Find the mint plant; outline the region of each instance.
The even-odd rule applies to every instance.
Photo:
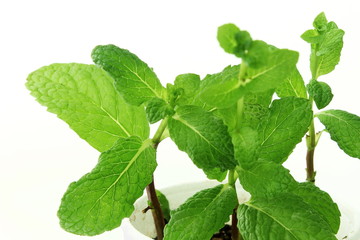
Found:
[[[38,102],[67,123],[82,138],[101,153],[97,164],[92,171],[70,184],[62,199],[58,214],[61,226],[67,231],[75,234],[93,236],[119,227],[123,219],[129,217],[134,210],[133,204],[146,190],[150,206],[143,211],[152,210],[158,240],[210,239],[232,217],[231,235],[233,240],[268,240],[291,239],[303,240],[318,239],[334,240],[340,225],[340,212],[336,204],[327,193],[315,186],[314,153],[322,132],[327,132],[345,153],[356,158],[360,158],[360,117],[342,110],[316,111],[325,108],[333,98],[330,85],[317,79],[334,70],[340,59],[344,32],[333,22],[328,22],[323,12],[314,19],[314,28],[305,32],[301,37],[311,45],[310,66],[312,77],[307,86],[296,67],[298,52],[278,48],[259,40],[253,40],[250,34],[233,24],[226,24],[219,27],[217,37],[221,47],[227,52],[241,59],[241,64],[226,67],[222,72],[208,75],[202,79],[197,74],[184,74],[177,76],[173,84],[162,85],[153,70],[133,53],[113,45],[97,46],[92,53],[93,65],[73,63],[67,64],[54,64],[40,68],[29,75],[26,85]],[[218,186],[198,192],[178,208],[170,212],[166,197],[154,188],[153,174],[156,167],[156,148],[167,137],[171,138],[181,151],[186,152],[196,166],[204,171],[207,177],[221,182]],[[305,137],[307,146],[307,182],[298,183],[283,165],[295,147]],[[235,185],[237,180],[251,195],[251,199],[239,205]],[[149,125],[161,121],[155,135],[149,138]],[[319,132],[315,131],[314,118],[318,118],[325,128]]]

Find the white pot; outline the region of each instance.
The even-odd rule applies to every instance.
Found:
[[[147,207],[147,197],[143,196],[135,202],[135,210],[128,220],[124,220],[121,227],[123,230],[125,240],[151,240],[156,237],[153,218],[150,210],[145,213],[141,211]],[[170,205],[170,209],[175,209],[188,199],[190,197],[200,190],[213,187],[220,183],[216,181],[207,181],[203,182],[189,183],[167,188],[161,190],[168,199]],[[340,228],[338,234],[336,235],[339,240],[360,240],[360,214],[351,210],[347,207],[340,203],[338,205],[342,215]],[[239,203],[245,202],[251,197],[241,186],[237,185],[237,191]]]

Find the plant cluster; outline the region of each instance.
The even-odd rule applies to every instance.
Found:
[[[360,159],[360,117],[342,110],[327,110],[313,113],[313,102],[318,110],[325,108],[331,101],[333,96],[329,84],[317,80],[320,76],[330,73],[339,62],[344,32],[320,13],[313,22],[314,28],[305,32],[301,37],[311,45],[310,66],[312,77],[306,86],[297,68],[298,52],[286,49],[280,49],[259,40],[253,40],[249,33],[232,24],[226,24],[219,27],[217,37],[221,47],[228,53],[233,54],[241,59],[241,64],[226,67],[222,72],[208,75],[202,79],[197,74],[184,74],[177,76],[173,84],[162,86],[153,69],[131,52],[113,45],[97,46],[92,53],[93,65],[73,63],[65,64],[54,64],[40,68],[29,75],[26,85],[38,102],[67,123],[82,138],[101,153],[97,164],[94,169],[69,186],[62,199],[58,214],[61,226],[67,231],[76,234],[93,236],[118,227],[123,219],[129,217],[134,210],[134,203],[146,189],[158,234],[157,239],[174,240],[190,239],[199,240],[209,239],[232,217],[232,239],[263,240],[295,239],[302,240],[334,240],[340,224],[340,211],[329,195],[315,186],[314,151],[322,133],[326,131],[346,154]],[[156,148],[167,137],[171,138],[180,150],[186,152],[196,166],[204,171],[207,177],[220,181],[218,186],[198,192],[178,208],[170,212],[166,204],[166,197],[154,189],[153,173],[156,168]],[[307,182],[298,183],[283,165],[295,147],[305,136],[307,145]],[[239,205],[235,185],[237,180],[251,195],[251,199]],[[149,139],[149,124],[161,122],[154,136]],[[318,118],[325,128],[316,134],[313,118]],[[165,217],[168,221],[165,227]]]

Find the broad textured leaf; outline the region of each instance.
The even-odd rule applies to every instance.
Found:
[[[238,78],[240,66],[238,65],[235,66],[229,66],[225,68],[222,72],[216,74],[208,75],[201,81],[199,98],[203,102],[213,107],[222,108],[226,108],[230,107],[236,103],[239,98],[243,95],[243,88],[241,87],[244,83]]]
[[[249,127],[244,127],[236,131],[232,134],[232,140],[234,147],[234,154],[238,164],[239,165],[243,168],[248,168],[254,165],[258,158],[259,150],[259,145],[260,145],[257,131]]]
[[[307,96],[305,84],[301,75],[297,69],[295,69],[292,73],[287,76],[283,83],[278,86],[276,90],[276,94],[281,98],[288,97],[292,96],[302,98],[307,98]]]
[[[297,143],[299,143],[307,131],[312,119],[312,115],[311,104],[307,99],[290,97],[273,101],[268,115],[264,117],[259,126],[258,130],[260,141],[260,157],[262,160],[273,161],[279,163],[284,162],[295,147]]]
[[[176,101],[177,106],[178,105],[184,105],[191,104],[193,101],[195,95],[199,92],[200,86],[200,77],[199,75],[188,73],[190,74],[182,74],[177,76],[174,82],[174,84],[175,88],[179,88],[184,89],[182,93]]]
[[[313,240],[337,240],[328,223],[310,206],[301,200],[301,198],[289,193],[285,193],[270,197],[258,198],[253,198],[250,202],[240,205],[238,209],[238,227],[244,239],[249,240]]]
[[[298,60],[298,54],[297,52],[285,49],[273,49],[267,58],[267,63],[255,68],[250,66],[247,70],[247,79],[246,90],[249,92],[260,92],[276,88],[293,72],[295,67]]]
[[[128,137],[132,135],[136,135],[144,139],[148,138],[149,132],[149,128],[143,108],[128,105],[116,91],[114,85],[114,80],[103,70],[94,65],[90,65],[71,63],[69,64],[54,64],[40,68],[29,75],[27,81],[26,85],[38,102],[47,107],[50,112],[57,114],[58,117],[63,120],[82,138],[99,151],[106,151],[121,137]]]
[[[244,188],[247,191],[253,196],[268,196],[283,192],[289,192],[297,187],[297,183],[291,175],[288,169],[279,164],[271,162],[265,162],[259,161],[250,168],[237,168],[237,170],[241,184]]]
[[[146,115],[148,120],[151,124],[154,123],[155,123],[169,115],[173,115],[175,112],[172,108],[172,107],[167,104],[163,99],[155,98],[153,98],[147,103],[146,108]]]
[[[58,214],[60,221],[60,225],[67,231],[81,235],[96,235],[120,226],[122,219],[130,216],[134,209],[133,204],[143,193],[144,189],[152,180],[152,175],[156,167],[155,150],[152,145],[152,140],[146,140],[143,142],[139,137],[130,137],[125,139],[121,138],[116,143],[111,149],[101,154],[98,164],[91,172],[85,175],[79,180],[70,184],[62,199]]]
[[[220,185],[213,188],[203,190],[197,193],[189,199],[177,209],[171,213],[171,220],[166,226],[164,231],[165,235],[164,240],[199,240],[210,239],[214,233],[216,233],[228,220],[238,202],[235,190],[231,187],[227,185]]]
[[[222,121],[211,113],[206,111],[199,107],[195,106],[181,106],[176,109],[176,114],[169,121],[168,125],[170,136],[180,150],[185,151],[197,166],[206,172],[218,167],[221,172],[235,167],[235,162],[233,154],[233,146],[226,127]]]
[[[230,107],[226,108],[221,108],[219,109],[215,108],[213,112],[216,116],[220,117],[228,127],[230,133],[231,135],[233,131],[237,131],[239,127],[249,127],[257,129],[258,125],[261,121],[263,117],[267,115],[274,91],[274,90],[267,91],[256,93],[248,93],[243,96],[243,103],[242,110],[243,114],[239,122],[238,117],[239,119],[238,112],[238,102]]]
[[[325,126],[330,134],[332,140],[336,141],[341,149],[350,156],[360,159],[360,117],[356,115],[340,110],[328,110],[319,113],[316,115]]]
[[[331,101],[333,97],[333,95],[331,89],[329,85],[323,82],[320,82],[316,80],[312,79],[307,86],[308,91],[311,98],[312,97],[313,98],[318,109],[321,109],[327,106]]]
[[[274,91],[275,90],[268,90],[268,91],[253,93],[248,93],[244,96],[243,117],[242,117],[240,125],[245,127],[246,126],[251,127],[255,129],[257,129],[259,124],[261,123],[264,117],[268,114],[269,110],[269,106],[271,102]]]
[[[340,225],[340,216],[341,214],[336,203],[334,203],[329,194],[321,190],[312,183],[306,182],[308,183],[303,183],[299,184],[297,188],[296,188],[291,192],[302,198],[303,201],[308,204],[318,212],[330,225],[332,229],[333,233],[337,233],[339,229]]]
[[[122,49],[113,45],[96,46],[92,53],[92,57],[94,62],[108,72],[115,80],[115,85],[117,89],[127,102],[134,105],[140,105],[145,102],[146,102],[155,97],[160,98],[164,98],[166,92],[156,75],[151,68],[134,54],[125,49]]]

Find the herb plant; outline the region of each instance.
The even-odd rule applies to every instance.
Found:
[[[313,113],[314,103],[319,110],[325,108],[331,101],[333,96],[329,84],[317,80],[320,76],[330,73],[339,62],[344,32],[333,22],[329,22],[323,12],[314,19],[314,28],[305,32],[301,37],[311,45],[310,66],[312,77],[306,86],[297,68],[298,53],[292,50],[280,49],[259,40],[253,40],[247,31],[243,31],[233,24],[219,26],[217,38],[224,51],[241,58],[241,64],[227,67],[220,73],[208,75],[202,80],[195,74],[184,74],[177,76],[173,84],[162,85],[153,70],[133,53],[113,45],[97,46],[92,53],[93,65],[73,63],[65,64],[54,64],[43,67],[30,74],[26,85],[38,102],[67,123],[77,134],[100,152],[99,161],[94,169],[69,186],[62,199],[58,214],[61,226],[67,231],[76,234],[93,236],[120,226],[122,219],[130,216],[134,209],[133,205],[146,189],[157,232],[157,239],[174,240],[196,239],[200,240],[209,239],[232,217],[232,239],[263,240],[296,239],[301,240],[334,240],[340,224],[340,211],[329,195],[315,186],[314,151],[323,131],[328,132],[341,149],[350,156],[360,159],[360,117],[342,110],[327,110]],[[166,197],[154,189],[153,173],[157,165],[156,150],[159,143],[169,135],[181,151],[186,152],[196,166],[202,169],[209,179],[215,179],[222,183],[215,187],[198,192],[170,214]],[[296,182],[287,169],[282,166],[296,146],[305,136],[307,147],[307,182]],[[239,205],[235,185],[237,180],[252,195],[249,201]],[[149,139],[149,125],[161,121],[154,136]],[[315,116],[326,128],[316,133],[314,124]],[[165,225],[164,217],[169,222]]]

